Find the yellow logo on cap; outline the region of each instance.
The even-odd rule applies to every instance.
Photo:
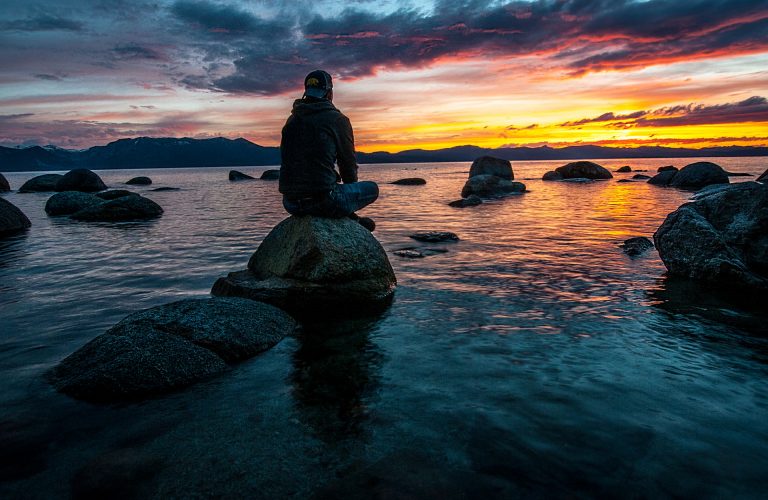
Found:
[[[313,78],[308,79],[306,83],[307,86],[315,86],[319,87],[320,85],[320,83],[318,79],[313,77]]]

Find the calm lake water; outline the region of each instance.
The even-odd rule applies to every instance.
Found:
[[[376,235],[389,254],[399,282],[393,305],[379,317],[317,326],[207,382],[161,398],[125,405],[91,405],[55,393],[41,377],[45,371],[131,312],[184,298],[206,297],[216,277],[242,268],[270,229],[285,217],[275,181],[228,182],[226,168],[98,172],[113,189],[135,175],[149,175],[155,184],[132,189],[162,204],[166,213],[157,221],[123,224],[84,223],[45,216],[46,193],[4,194],[33,221],[30,232],[0,241],[0,498],[59,498],[116,489],[123,497],[392,498],[597,497],[763,498],[768,488],[768,310],[747,302],[723,300],[669,279],[655,250],[632,260],[616,245],[631,236],[651,236],[667,215],[688,199],[691,193],[617,180],[634,174],[616,174],[613,180],[587,184],[543,183],[540,175],[565,162],[515,162],[512,167],[531,192],[465,209],[451,208],[467,176],[469,163],[362,166],[361,177],[381,183],[381,200],[361,213],[377,220]],[[400,248],[420,245],[407,237],[416,230],[448,230],[460,235],[459,243],[432,245],[449,251],[410,261],[391,253]],[[624,164],[650,172],[670,163],[680,167],[697,159],[600,160],[610,171]],[[760,174],[768,166],[765,158],[713,159],[728,170]],[[428,180],[426,186],[397,186],[386,183],[414,175]],[[6,175],[14,190],[34,174],[12,173]],[[148,192],[158,186],[179,187],[180,191]],[[257,176],[265,167],[238,169]]]

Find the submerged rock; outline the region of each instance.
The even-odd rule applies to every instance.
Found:
[[[392,253],[398,256],[412,259],[417,258],[423,258],[425,257],[423,253],[416,249],[403,249],[399,250],[396,250]]]
[[[488,175],[502,178],[508,180],[514,180],[514,176],[511,164],[508,160],[506,160],[490,156],[483,156],[474,160],[470,168],[469,176],[470,178],[482,175]]]
[[[152,184],[152,180],[148,177],[144,176],[138,176],[140,177],[136,177],[129,179],[131,180],[126,181],[126,184],[131,185],[150,185]]]
[[[279,180],[280,176],[280,170],[278,169],[270,169],[263,172],[260,177],[261,180]]]
[[[377,308],[389,303],[396,287],[396,278],[385,251],[373,235],[359,224],[348,218],[334,219],[311,216],[291,216],[280,223],[270,232],[250,259],[247,270],[232,273],[216,281],[211,293],[220,296],[238,296],[269,302],[287,310],[303,314],[318,310],[343,314],[353,313],[355,309]]]
[[[560,172],[554,171],[548,171],[542,176],[542,180],[547,181],[558,181],[563,180],[563,176]]]
[[[616,172],[621,173],[633,172],[630,166],[622,166],[616,170]]]
[[[476,175],[469,178],[462,189],[461,196],[465,198],[474,195],[484,197],[489,197],[515,193],[521,193],[525,192],[526,188],[525,184],[508,180],[494,175]]]
[[[644,174],[636,174],[632,176],[632,179],[645,180],[649,179],[652,177]]]
[[[32,178],[25,182],[18,191],[19,193],[42,192],[49,192],[56,191],[56,187],[58,183],[64,176],[60,174],[44,174]]]
[[[186,299],[132,314],[66,358],[45,375],[57,390],[73,397],[90,401],[113,401],[138,399],[175,390],[227,370],[227,364],[248,358],[271,347],[294,330],[296,322],[281,310],[263,303],[237,298]]]
[[[658,167],[657,172],[673,171],[677,172],[679,170],[677,167],[670,165],[668,165],[666,166]]]
[[[45,207],[45,212],[51,216],[70,215],[83,209],[104,203],[104,200],[92,194],[78,191],[66,191],[53,194],[47,201]]]
[[[459,237],[455,233],[444,231],[424,231],[411,234],[409,237],[418,241],[427,242],[438,242],[455,241],[459,241]]]
[[[422,178],[404,178],[391,182],[391,184],[398,185],[410,185],[408,186],[417,185],[422,185],[426,184],[426,180]]]
[[[711,184],[726,184],[730,182],[727,173],[719,165],[709,162],[697,162],[685,166],[673,177],[669,185],[675,187],[685,189],[698,189]]]
[[[81,168],[69,171],[57,182],[55,190],[59,192],[66,191],[72,191],[93,192],[105,190],[107,187],[99,176],[91,170]]]
[[[690,203],[686,203],[669,215],[654,235],[654,242],[661,258],[670,274],[699,280],[721,286],[768,291],[768,186],[754,182],[746,182],[715,190]]]
[[[613,177],[609,170],[593,162],[587,161],[578,161],[576,162],[572,162],[560,167],[556,168],[555,171],[561,174],[564,179],[586,178],[587,179],[609,179]]]
[[[476,206],[482,204],[483,200],[478,196],[474,194],[468,195],[468,197],[453,201],[448,204],[449,206],[462,208],[472,206]]]
[[[627,255],[632,256],[637,256],[653,248],[653,244],[648,238],[644,237],[634,237],[624,241],[620,246]]]
[[[163,209],[156,203],[149,199],[136,194],[124,196],[106,202],[101,204],[85,208],[71,215],[73,219],[88,221],[115,222],[151,219],[159,216],[163,213]]]
[[[156,192],[178,191],[180,190],[180,188],[174,187],[173,187],[160,187],[156,188],[150,190]]]
[[[31,226],[31,222],[21,210],[10,202],[0,197],[0,236],[4,236],[25,230]]]
[[[648,184],[663,186],[668,186],[677,173],[677,169],[673,170],[668,170],[662,171],[657,174],[648,180]]]
[[[11,190],[9,183],[2,173],[0,173],[0,192],[7,192]]]
[[[232,181],[236,181],[251,180],[255,179],[255,178],[251,176],[235,170],[231,170],[228,175],[229,180]]]

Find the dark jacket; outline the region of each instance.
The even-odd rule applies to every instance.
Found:
[[[353,132],[349,119],[328,100],[299,99],[294,102],[292,113],[282,130],[281,150],[281,169],[279,183],[279,191],[289,197],[300,197],[316,195],[329,192],[338,181],[334,163],[338,162],[339,172],[344,183],[356,182],[358,169],[355,157]]]

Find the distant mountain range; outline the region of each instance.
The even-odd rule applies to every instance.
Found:
[[[280,148],[260,146],[242,138],[236,139],[216,138],[208,139],[139,137],[131,139],[123,139],[84,150],[68,150],[53,146],[18,148],[0,147],[0,171],[32,171],[65,170],[81,167],[93,169],[170,168],[189,167],[240,166],[274,166],[280,163]],[[731,156],[768,156],[768,147],[738,146],[714,147],[700,149],[655,147],[617,148],[584,145],[560,148],[542,147],[497,148],[493,149],[473,146],[461,146],[436,150],[413,149],[396,153],[380,152],[356,154],[361,164],[384,163],[406,163],[471,161],[482,155],[489,155],[514,161],[632,158],[724,157]]]

